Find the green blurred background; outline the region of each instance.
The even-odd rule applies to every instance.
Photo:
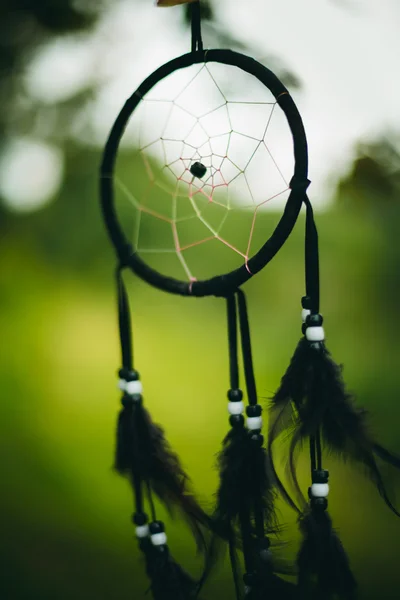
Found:
[[[102,225],[97,198],[97,177],[102,144],[69,135],[66,124],[86,107],[96,92],[90,85],[66,101],[42,103],[27,95],[23,82],[33,54],[57,36],[89,35],[108,3],[36,0],[4,1],[0,8],[0,122],[2,159],[7,156],[13,136],[34,133],[63,152],[63,183],[47,204],[36,210],[16,210],[4,193],[0,210],[0,326],[2,345],[0,368],[2,485],[0,497],[2,527],[1,560],[1,597],[5,599],[105,599],[142,598],[147,587],[130,520],[132,500],[128,485],[112,471],[115,423],[120,401],[115,386],[119,360],[113,280],[114,256]],[[398,295],[400,291],[400,174],[399,137],[393,131],[356,148],[356,159],[340,182],[332,202],[316,215],[321,239],[322,305],[330,349],[337,360],[345,364],[346,382],[372,415],[371,424],[381,442],[400,454],[398,389],[400,384]],[[145,385],[146,400],[155,419],[165,427],[169,440],[179,453],[205,506],[211,506],[216,486],[215,457],[227,427],[225,397],[228,381],[224,303],[218,299],[186,300],[155,291],[133,277],[127,278],[133,306],[136,361]],[[375,489],[354,469],[331,462],[330,508],[360,583],[360,599],[399,598],[400,523],[382,503]],[[267,401],[278,385],[299,337],[299,301],[303,291],[303,221],[301,217],[291,238],[268,268],[247,285],[259,395]],[[201,568],[187,530],[166,518],[172,551],[195,576]],[[211,579],[203,597],[227,599],[234,596],[227,564]],[[299,539],[294,515],[279,501],[289,559],[295,557]],[[213,20],[212,3],[208,11],[208,34],[218,45],[244,46]],[[390,470],[384,471],[392,492],[400,498],[399,476]],[[301,482],[308,486],[307,456],[300,458]],[[280,72],[294,90],[298,84],[295,74]],[[265,214],[265,226],[275,215]],[[185,28],[184,11],[178,15]]]

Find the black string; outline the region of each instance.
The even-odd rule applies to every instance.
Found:
[[[129,300],[125,285],[122,278],[123,265],[118,265],[116,272],[117,288],[118,316],[120,343],[121,347],[122,363],[123,368],[129,371],[133,371],[133,359],[131,325]],[[142,481],[137,469],[133,469],[131,474],[132,482],[134,488],[135,500],[135,509],[137,513],[143,513],[144,509]],[[138,436],[134,435],[133,441],[136,446],[136,456],[139,456],[138,447]],[[135,422],[134,412],[137,407],[133,404],[131,408],[133,413],[132,417]],[[150,505],[153,510],[153,506],[150,497]]]
[[[309,441],[310,454],[310,458],[311,478],[313,475],[313,473],[316,468],[316,453],[315,436],[310,436]]]
[[[154,502],[151,489],[150,483],[146,480],[147,494],[150,507],[151,517],[152,521],[156,521],[157,520]]]
[[[246,298],[242,290],[237,290],[239,314],[239,319],[241,338],[242,351],[246,385],[249,405],[257,405],[257,395],[255,379],[253,365],[251,345],[250,333],[247,309]]]
[[[312,313],[316,315],[319,311],[320,301],[319,259],[318,234],[314,219],[312,206],[306,194],[304,200],[306,207],[306,222],[305,245],[305,265],[306,287],[306,293],[310,300],[310,308]]]
[[[315,222],[311,203],[307,195],[305,195],[304,202],[306,206],[306,223],[305,246],[305,266],[306,288],[306,293],[310,300],[310,309],[313,314],[319,313],[320,305],[320,290],[319,257],[318,234]],[[314,436],[310,437],[310,450],[311,470],[322,470],[322,451],[320,430],[318,429]]]
[[[116,270],[117,288],[118,311],[119,331],[121,350],[122,365],[125,369],[132,370],[133,366],[132,347],[131,325],[129,305],[129,300],[123,280],[122,275],[123,266],[119,265]]]
[[[203,44],[201,32],[201,13],[200,0],[197,0],[191,4],[191,19],[192,41],[192,52],[201,51],[203,50]]]
[[[237,318],[236,293],[230,295],[226,298],[227,304],[227,314],[228,336],[229,352],[230,374],[230,383],[231,389],[239,389],[239,375],[237,345],[238,341],[237,330]],[[245,569],[247,573],[252,573],[254,568],[253,559],[253,545],[252,528],[250,514],[250,507],[247,502],[247,505],[242,505],[239,511],[239,521],[242,540]],[[242,597],[241,588],[238,572],[238,568],[234,546],[230,545],[230,556],[236,595],[237,600]],[[239,304],[239,314],[241,309]]]
[[[322,453],[321,438],[320,429],[318,429],[315,438],[316,452],[317,464],[317,468],[318,470],[322,470]]]
[[[247,307],[246,297],[243,291],[239,289],[237,291],[240,330],[242,351],[246,385],[249,405],[253,406],[258,403],[252,356],[250,330]],[[253,508],[254,512],[255,530],[257,536],[260,540],[264,540],[264,512],[263,503],[261,498],[255,498]],[[250,563],[250,558],[247,560],[249,569],[246,565],[247,572],[250,572],[254,565]],[[251,535],[249,541],[249,551],[251,551]]]
[[[230,378],[230,385],[231,389],[238,389],[239,385],[238,360],[237,355],[237,325],[236,302],[235,296],[233,294],[227,298],[227,310],[228,332],[229,356]]]
[[[239,568],[235,542],[231,538],[229,541],[229,555],[231,563],[234,583],[236,596],[237,599],[240,600],[241,596],[241,583],[239,575]]]

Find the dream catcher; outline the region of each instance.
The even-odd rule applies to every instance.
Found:
[[[133,520],[155,600],[187,600],[200,594],[203,583],[217,562],[220,544],[228,544],[237,598],[354,599],[357,589],[347,558],[327,512],[328,474],[322,459],[323,449],[361,465],[376,485],[387,505],[398,515],[386,491],[377,463],[378,458],[400,468],[400,461],[372,439],[368,432],[365,411],[356,408],[344,387],[340,370],[325,347],[319,304],[318,238],[311,205],[307,196],[308,180],[307,142],[301,118],[290,93],[272,72],[248,56],[229,50],[203,50],[199,1],[192,3],[192,51],[165,64],[149,76],[125,103],[109,135],[101,167],[101,198],[104,220],[118,259],[116,274],[122,365],[118,375],[123,405],[118,419],[115,469],[131,481],[135,502]],[[122,274],[127,269],[161,291],[194,298],[216,295],[226,303],[230,376],[228,392],[229,427],[218,460],[220,481],[214,513],[208,515],[196,500],[189,479],[160,426],[150,416],[140,377],[133,360],[129,301]],[[258,401],[253,365],[247,303],[241,286],[269,263],[289,237],[303,205],[306,212],[305,251],[305,292],[303,299],[303,336],[271,405],[267,443],[262,434],[262,407]],[[204,574],[196,583],[173,558],[164,524],[157,517],[155,499],[185,518],[204,557]],[[275,558],[275,537],[280,528],[273,505],[279,492],[297,513],[303,538],[297,560],[298,580],[296,586],[280,576],[289,570]],[[311,483],[306,501],[296,477],[296,454],[305,441],[310,445]],[[275,469],[274,442],[284,431],[292,436],[288,456],[288,486],[281,481]],[[266,226],[273,219],[259,221],[266,205],[282,206],[282,214],[268,233]],[[244,392],[239,381],[239,347],[244,369]],[[125,144],[139,148],[134,160],[124,152]]]

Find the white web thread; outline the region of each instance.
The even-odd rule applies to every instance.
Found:
[[[122,193],[132,204],[137,212],[133,238],[134,249],[138,254],[153,253],[176,253],[189,281],[196,281],[183,254],[184,251],[212,240],[217,240],[240,256],[247,268],[257,215],[261,207],[289,190],[289,185],[265,140],[276,106],[276,102],[245,102],[231,101],[226,98],[207,64],[204,64],[173,100],[151,99],[142,98],[142,103],[169,103],[169,107],[165,124],[159,137],[145,144],[141,144],[142,132],[140,132],[139,149],[150,184],[139,201],[119,177],[115,177],[116,183]],[[231,191],[229,186],[242,175],[252,203],[253,214],[246,251],[242,251],[233,244],[222,237],[221,232],[230,212],[233,208]],[[256,203],[246,171],[250,166],[260,147],[264,147],[272,161],[282,181],[282,189]],[[180,103],[179,99],[203,72],[207,73],[224,101],[215,107],[197,116]],[[139,245],[141,218],[144,213],[168,223],[171,226],[174,248],[144,248]],[[245,105],[252,107],[271,107],[261,137],[257,137],[233,128],[230,106]],[[177,225],[197,218],[211,235],[189,243],[182,243]],[[233,135],[255,142],[255,146],[244,166],[238,165],[229,155]],[[150,160],[147,154],[157,144],[161,145],[164,165],[161,170],[162,174],[166,172],[177,181],[173,190],[162,180],[155,177]],[[175,107],[193,120],[193,124],[182,138],[166,136]],[[146,201],[157,187],[171,195],[172,202],[170,218],[146,205]],[[229,130],[210,136],[203,121],[218,111],[225,112]],[[207,219],[203,216],[199,198],[223,209],[224,214],[216,228]],[[187,216],[178,216],[178,198],[187,198],[195,214]],[[203,164],[207,170],[203,178],[194,177],[189,168],[196,162]],[[195,144],[188,141],[196,129],[203,133],[206,141]],[[168,160],[168,144],[179,145],[180,149],[176,158]],[[214,197],[221,188],[227,190],[226,203]],[[218,143],[219,149],[226,148],[222,153],[214,151],[212,146]],[[185,192],[179,191],[185,186]]]

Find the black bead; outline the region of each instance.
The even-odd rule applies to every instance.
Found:
[[[260,540],[259,545],[260,551],[265,550],[270,548],[271,544],[270,539],[267,537],[263,538],[265,539]]]
[[[149,530],[151,535],[161,533],[165,531],[165,527],[163,522],[161,521],[153,521],[149,526]]]
[[[261,405],[255,404],[257,405],[250,405],[246,407],[246,413],[248,417],[257,417],[261,416],[262,410],[262,409]]]
[[[250,439],[253,443],[257,445],[262,446],[264,442],[264,438],[262,434],[256,431],[252,431],[250,434]]]
[[[260,558],[263,562],[269,562],[272,558],[272,554],[270,550],[271,543],[268,537],[263,538],[265,539],[259,541],[259,545],[258,549]]]
[[[133,406],[134,402],[133,397],[129,395],[125,393],[124,393],[121,399],[121,403],[125,409],[126,408]]]
[[[311,298],[308,296],[303,296],[301,300],[301,302],[302,308],[311,310]]]
[[[126,381],[136,381],[140,379],[139,373],[137,371],[124,368],[121,368],[118,373],[121,379],[123,379]]]
[[[132,516],[132,520],[135,525],[140,526],[147,524],[148,520],[148,518],[146,514],[144,513],[134,513]]]
[[[309,314],[306,319],[306,323],[307,327],[320,326],[323,324],[323,319],[322,315],[318,314]]]
[[[260,551],[260,559],[265,563],[269,563],[272,559],[272,551],[266,548]]]
[[[243,393],[242,390],[238,389],[230,389],[227,395],[230,402],[237,402],[241,401],[243,397]]]
[[[199,178],[200,180],[206,174],[207,170],[207,168],[200,162],[196,162],[191,165],[190,170],[191,174],[195,177]]]
[[[305,335],[306,333],[307,326],[306,323],[303,323],[302,326],[302,334]]]
[[[312,509],[321,511],[326,510],[328,505],[328,501],[327,498],[323,497],[311,497],[310,502]]]
[[[318,341],[314,342],[309,342],[309,348],[315,351],[319,352],[323,350],[324,346],[322,341]]]
[[[245,417],[241,414],[237,415],[231,415],[229,419],[229,424],[230,422],[231,427],[243,427],[245,422],[244,418]]]
[[[312,475],[312,482],[315,483],[324,483],[322,484],[328,483],[329,475],[329,471],[323,469],[321,470],[313,470]]]
[[[163,561],[164,560],[169,556],[169,550],[167,545],[153,545],[152,548],[152,552],[154,553],[158,553],[160,557],[164,557]]]
[[[130,407],[135,404],[140,404],[142,401],[142,396],[139,394],[135,394],[129,395],[125,393],[124,394],[121,400],[122,405],[126,408]]]

